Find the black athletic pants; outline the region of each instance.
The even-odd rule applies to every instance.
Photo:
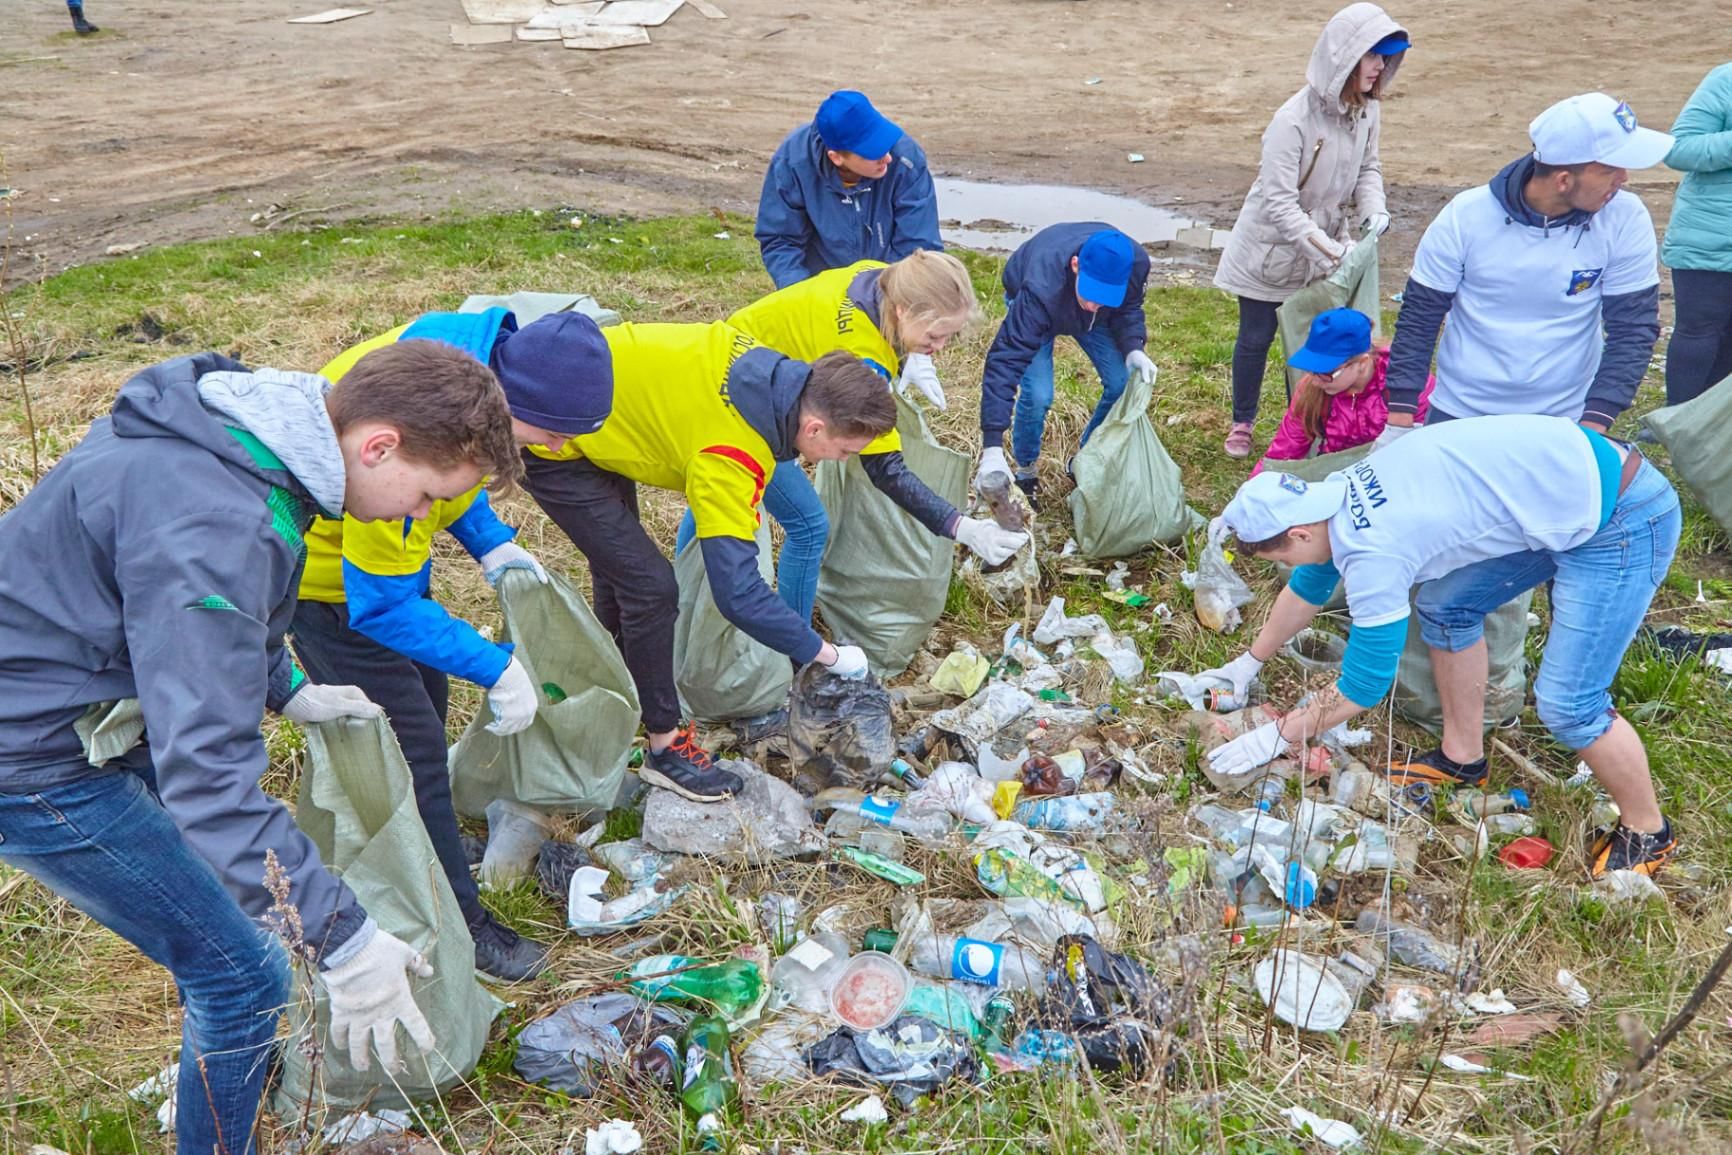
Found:
[[[1232,422],[1237,423],[1252,423],[1256,419],[1269,352],[1277,334],[1277,311],[1280,303],[1262,301],[1240,296],[1238,300],[1239,312],[1239,326],[1232,357]]]

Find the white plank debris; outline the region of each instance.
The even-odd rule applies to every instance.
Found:
[[[288,19],[287,22],[293,24],[327,24],[345,20],[371,13],[372,9],[358,8],[335,8],[306,16]]]

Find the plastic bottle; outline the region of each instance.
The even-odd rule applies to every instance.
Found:
[[[889,768],[894,775],[911,790],[916,790],[924,785],[924,778],[915,768],[902,758],[898,757],[892,760]]]
[[[1273,810],[1274,806],[1286,797],[1286,780],[1276,775],[1272,774],[1265,777],[1259,782],[1255,791],[1258,809],[1268,812]]]
[[[818,931],[800,941],[777,961],[771,973],[772,1000],[776,1006],[794,1006],[809,1013],[823,1014],[829,1006],[829,991],[850,954],[847,941],[834,933]]]
[[[747,960],[734,958],[713,965],[689,956],[664,954],[641,959],[616,977],[629,980],[633,992],[652,1001],[707,1003],[724,1015],[733,1016],[754,1005],[764,993],[764,978],[757,965]]]
[[[1356,921],[1356,927],[1361,933],[1374,934],[1384,941],[1390,958],[1396,963],[1449,975],[1456,975],[1461,964],[1460,952],[1454,947],[1442,942],[1425,930],[1386,917],[1376,907],[1367,907],[1361,911]]]
[[[1485,817],[1529,809],[1531,804],[1527,793],[1519,788],[1500,793],[1489,793],[1471,787],[1454,791],[1454,802],[1461,813],[1469,817]]]
[[[981,476],[978,487],[979,496],[987,505],[994,520],[1000,528],[1011,531],[1020,531],[1024,529],[1024,517],[1021,507],[1010,495],[1012,480],[1010,475],[1001,471],[994,471]]]
[[[737,1109],[740,1094],[732,1063],[729,1033],[726,1023],[720,1017],[705,1015],[696,1018],[686,1027],[681,1039],[681,1080],[680,1099],[687,1112],[695,1119],[702,1150],[720,1150],[722,1133],[727,1117]]]
[[[994,996],[987,1004],[981,1022],[985,1033],[985,1047],[990,1052],[1009,1052],[1012,1040],[1009,1036],[1011,1020],[1015,1011],[1015,1004],[1009,996],[1001,994]]]
[[[638,1052],[633,1061],[634,1070],[642,1079],[669,1090],[675,1090],[680,1085],[681,1053],[679,1041],[671,1035],[662,1034],[653,1039],[650,1044]]]
[[[1111,792],[1039,798],[1019,803],[1012,812],[1012,819],[1030,828],[1057,832],[1072,831],[1098,832],[1104,829],[1107,817],[1116,808],[1116,798]]]
[[[1487,816],[1483,821],[1490,834],[1494,837],[1529,836],[1537,833],[1537,824],[1531,815],[1519,813],[1504,813]]]
[[[937,977],[1008,990],[1042,991],[1046,986],[1046,967],[1041,957],[1015,944],[1002,944],[952,935],[932,934],[919,937],[909,960],[909,966],[917,972]]]
[[[943,840],[953,829],[953,820],[949,815],[929,810],[908,814],[903,802],[866,795],[859,800],[839,799],[830,801],[836,814],[851,814],[866,821],[911,835],[922,840]]]

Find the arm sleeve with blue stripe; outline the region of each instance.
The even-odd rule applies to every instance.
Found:
[[[486,490],[481,490],[463,515],[451,523],[447,529],[477,561],[492,549],[514,539],[516,530],[502,521],[491,508]]]
[[[351,627],[382,645],[421,663],[489,689],[498,682],[511,658],[508,650],[483,638],[470,624],[452,617],[440,604],[424,595],[425,571],[399,577],[370,574],[345,559],[343,573]]]
[[[1339,581],[1340,575],[1333,562],[1296,566],[1289,577],[1288,588],[1308,604],[1316,606],[1325,606],[1333,595]]]
[[[1336,685],[1342,696],[1368,710],[1378,705],[1389,692],[1395,680],[1401,655],[1405,647],[1409,622],[1404,618],[1372,627],[1351,626],[1341,673]]]

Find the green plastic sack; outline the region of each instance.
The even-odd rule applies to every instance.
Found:
[[[1068,499],[1073,521],[1073,535],[1081,554],[1095,559],[1132,556],[1154,543],[1175,541],[1202,521],[1186,504],[1181,473],[1162,445],[1147,415],[1154,384],[1133,373],[1122,395],[1073,460],[1071,469],[1076,485]]]
[[[674,664],[678,692],[690,717],[718,721],[758,717],[785,706],[794,671],[789,658],[753,639],[724,618],[712,597],[699,540],[693,539],[675,560],[675,572],[680,592],[674,642]],[[767,526],[760,525],[757,535],[758,569],[767,584],[772,581],[770,561],[771,543]],[[799,468],[791,462],[782,468]]]
[[[588,811],[612,808],[620,793],[641,713],[634,684],[612,638],[573,584],[554,573],[544,585],[527,571],[509,569],[498,582],[498,596],[505,622],[501,640],[516,642],[515,652],[542,693],[536,719],[526,730],[503,738],[486,730],[493,717],[484,704],[450,753],[453,799],[459,814],[480,819],[491,801],[502,798],[544,811]]]
[[[1485,637],[1488,653],[1488,675],[1485,699],[1484,726],[1487,730],[1519,717],[1525,705],[1527,681],[1525,646],[1532,595],[1531,589],[1485,616]],[[1430,661],[1430,650],[1421,637],[1418,612],[1410,615],[1407,642],[1399,664],[1393,703],[1397,714],[1437,735],[1442,733],[1442,709]]]
[[[1301,289],[1281,304],[1278,310],[1278,324],[1286,368],[1288,396],[1296,389],[1301,373],[1289,364],[1291,357],[1306,341],[1312,321],[1319,314],[1333,308],[1350,307],[1366,315],[1372,322],[1374,336],[1381,332],[1381,308],[1379,292],[1378,247],[1376,236],[1367,235],[1357,243],[1333,272]]]
[[[856,457],[843,462],[820,462],[814,483],[831,524],[829,544],[820,571],[817,604],[835,639],[861,646],[875,675],[891,676],[904,670],[927,639],[945,606],[955,552],[953,541],[930,532],[875,487]],[[970,457],[938,444],[919,409],[898,395],[898,427],[906,466],[940,496],[960,508],[966,501]]]
[[[1672,467],[1716,522],[1732,532],[1732,378],[1727,378],[1688,402],[1655,410],[1642,416],[1642,424],[1664,444],[1670,455]]]
[[[317,847],[326,867],[339,875],[379,926],[419,951],[433,967],[432,978],[410,977],[412,995],[438,1041],[432,1053],[423,1055],[400,1028],[397,1047],[405,1069],[394,1076],[382,1071],[375,1055],[369,1071],[359,1073],[349,1065],[346,1050],[330,1045],[328,1003],[322,983],[311,984],[317,995],[309,999],[305,980],[297,983],[303,993],[290,1013],[294,1043],[286,1047],[277,1110],[294,1119],[311,1098],[313,1108],[401,1107],[450,1088],[472,1071],[486,1043],[492,1019],[503,1005],[475,981],[473,941],[419,816],[409,768],[384,717],[347,719],[305,727],[308,751],[296,814],[297,823]],[[311,1062],[298,1042],[312,1032],[320,1044],[318,1060]]]

